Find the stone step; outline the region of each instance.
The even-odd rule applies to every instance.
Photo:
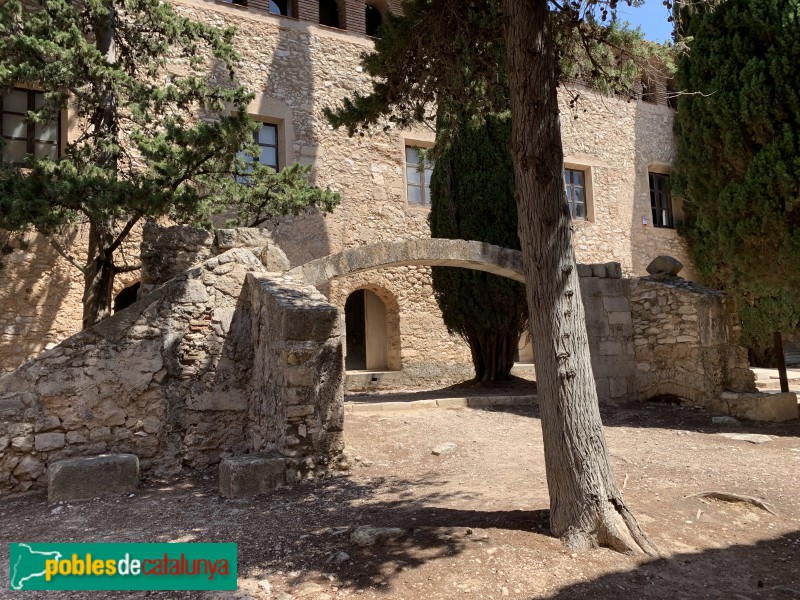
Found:
[[[221,461],[219,467],[219,477],[220,493],[227,498],[232,499],[245,498],[269,492],[286,482],[286,467],[284,458],[275,454],[254,454],[227,458]]]
[[[53,502],[77,500],[134,492],[139,487],[140,471],[138,456],[131,454],[109,454],[92,457],[67,459],[51,463],[48,468],[48,502]]]

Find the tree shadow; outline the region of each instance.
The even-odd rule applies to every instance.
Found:
[[[742,544],[707,550],[697,553],[681,553],[674,556],[645,563],[630,571],[618,572],[568,586],[551,595],[546,596],[547,600],[571,600],[620,598],[685,600],[699,598],[754,600],[800,599],[800,561],[799,532],[793,532],[779,537],[750,544]]]

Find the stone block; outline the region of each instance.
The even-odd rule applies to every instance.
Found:
[[[265,493],[285,483],[286,479],[286,468],[285,461],[281,456],[266,454],[257,454],[253,455],[225,458],[220,462],[219,471],[220,494],[230,499],[245,498]]]
[[[736,395],[726,393],[720,398],[719,403],[715,408],[720,408],[732,416],[757,421],[782,422],[800,418],[796,393],[790,392],[773,394],[757,393],[744,393]]]
[[[624,312],[629,314],[631,310],[630,301],[625,296],[607,296],[603,298],[603,305],[606,311],[611,312]]]
[[[64,447],[65,443],[65,434],[54,432],[52,433],[43,433],[35,435],[35,449],[39,452],[45,452],[55,450]]]
[[[657,257],[648,265],[646,269],[649,274],[654,275],[661,274],[671,276],[676,276],[683,269],[683,264],[678,260],[670,256],[662,255]]]
[[[138,488],[140,470],[138,456],[131,454],[111,454],[85,458],[74,458],[55,462],[48,467],[48,502],[77,500],[132,492]]]
[[[607,276],[610,278],[618,279],[622,278],[622,270],[620,262],[610,262],[605,264]]]
[[[591,265],[592,273],[593,277],[600,278],[604,278],[607,276],[606,271],[606,265],[601,263]]]
[[[588,264],[577,264],[577,271],[580,278],[588,277],[592,277],[592,265]]]

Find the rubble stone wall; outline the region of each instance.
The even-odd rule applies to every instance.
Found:
[[[641,400],[667,394],[685,398],[699,405],[707,406],[717,401],[724,390],[732,390],[744,392],[755,391],[754,374],[750,371],[746,350],[738,344],[741,329],[734,299],[723,292],[711,289],[686,281],[679,277],[643,277],[631,281],[631,301],[634,331],[637,391]]]
[[[0,378],[0,494],[45,485],[47,465],[64,458],[110,453],[136,453],[144,471],[167,475],[184,467],[201,469],[217,463],[221,458],[269,448],[288,453],[295,478],[320,467],[340,447],[342,399],[341,392],[342,364],[337,311],[306,285],[295,285],[264,272],[261,262],[249,251],[234,248],[184,272],[129,307],[89,329],[84,330]]]

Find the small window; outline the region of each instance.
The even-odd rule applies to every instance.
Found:
[[[426,206],[430,206],[430,181],[433,170],[433,163],[427,159],[422,159],[420,152],[420,148],[412,146],[406,146],[407,199],[410,204]]]
[[[664,174],[654,173],[649,173],[649,184],[653,224],[653,227],[674,228],[673,212],[671,198],[669,188],[669,176]]]
[[[319,24],[340,29],[339,12],[339,7],[336,0],[319,0]]]
[[[262,123],[254,133],[254,140],[258,147],[260,152],[258,158],[259,163],[270,167],[277,171],[279,170],[278,153],[278,139],[277,124]],[[249,163],[253,160],[252,156],[242,151],[237,154]],[[240,183],[246,183],[248,177],[241,177]]]
[[[293,16],[291,13],[291,7],[290,0],[269,0],[269,12],[272,14],[286,16]]]
[[[584,171],[576,169],[565,168],[564,173],[565,191],[570,210],[571,218],[575,220],[586,220],[587,216],[585,175]]]
[[[2,136],[6,142],[3,151],[3,161],[22,166],[26,163],[26,155],[31,154],[38,158],[49,158],[54,160],[60,157],[60,117],[46,123],[38,123],[27,122],[27,111],[39,110],[44,105],[44,93],[32,90],[14,89],[0,98],[0,113],[2,117]]]
[[[379,28],[382,24],[383,16],[380,10],[375,6],[368,4],[365,9],[365,30],[367,35],[373,37],[377,37]]]

